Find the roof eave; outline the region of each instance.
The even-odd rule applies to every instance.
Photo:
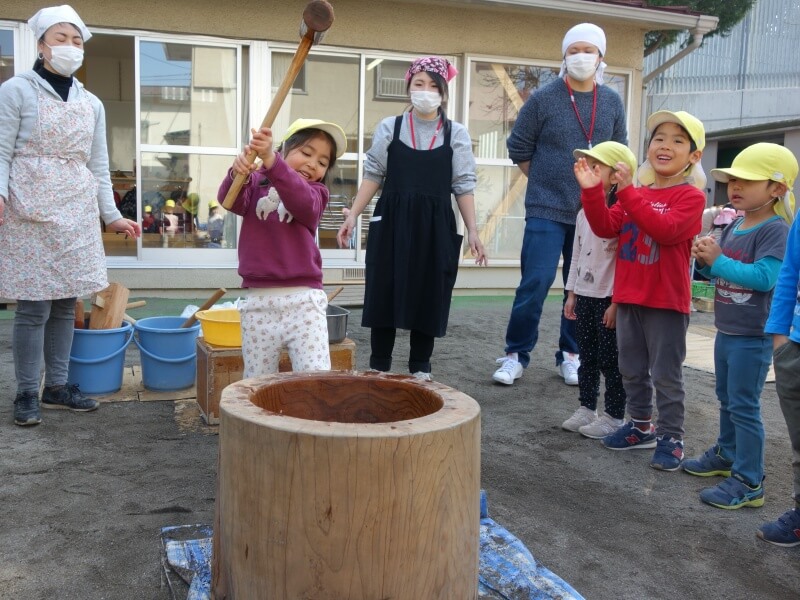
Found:
[[[476,6],[518,9],[536,9],[573,16],[578,16],[583,19],[588,15],[641,25],[642,28],[656,30],[687,30],[704,35],[716,29],[719,18],[707,15],[675,13],[677,12],[593,2],[582,0],[401,0],[424,4],[457,5],[471,4]]]

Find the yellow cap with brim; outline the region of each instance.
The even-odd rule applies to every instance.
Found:
[[[637,161],[635,156],[631,150],[626,146],[617,142],[611,141],[607,141],[599,144],[590,149],[578,149],[573,151],[573,156],[577,159],[583,157],[590,157],[595,159],[603,164],[615,169],[618,162],[626,163],[633,174],[636,170],[637,166]]]
[[[287,130],[282,140],[284,142],[292,136],[302,130],[311,128],[318,129],[327,133],[333,138],[336,147],[335,152],[337,158],[341,157],[345,152],[347,147],[347,138],[343,129],[339,126],[333,123],[324,121],[317,119],[305,119],[301,118],[294,121]]]
[[[792,189],[798,173],[798,161],[792,152],[783,146],[772,143],[756,143],[742,150],[734,159],[730,168],[722,168],[712,169],[711,173],[715,180],[726,184],[731,178],[753,181],[763,181],[767,180],[783,183],[787,186],[787,192],[779,202],[775,203],[774,208],[776,213],[791,223],[794,215],[795,199]]]
[[[153,212],[152,211],[152,207],[148,205],[144,207],[144,211],[147,213]]]
[[[211,209],[215,208],[220,206],[219,202],[215,200],[213,200],[208,202],[208,208]]]
[[[182,207],[188,212],[193,215],[196,215],[199,207],[200,201],[199,195],[196,193],[190,193],[181,203]]]
[[[174,200],[170,199],[165,201],[165,207],[174,208],[176,204]]]
[[[680,111],[675,112],[663,110],[655,112],[648,117],[647,122],[648,135],[651,139],[658,126],[664,123],[676,123],[685,129],[700,152],[705,149],[705,131],[703,123],[688,112]],[[704,191],[708,179],[699,161],[687,168],[684,174],[684,181],[699,189]],[[645,160],[639,168],[637,178],[640,184],[644,186],[652,185],[655,181],[656,174],[649,160]]]

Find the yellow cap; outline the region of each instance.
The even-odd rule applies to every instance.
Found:
[[[775,181],[787,185],[787,191],[782,200],[774,205],[774,209],[777,214],[791,223],[794,215],[795,199],[792,190],[796,178],[798,174],[798,161],[791,151],[783,146],[772,143],[756,143],[742,150],[734,159],[730,168],[711,169],[711,173],[715,180],[726,184],[731,178],[753,181]]]
[[[193,215],[197,214],[198,208],[199,207],[200,199],[197,193],[190,193],[182,202],[182,207],[188,212]]]
[[[636,170],[637,166],[637,161],[635,156],[631,150],[626,146],[617,142],[611,141],[607,141],[599,144],[590,149],[578,149],[573,151],[573,156],[577,159],[583,156],[593,158],[610,167],[616,168],[617,163],[622,162],[628,165],[633,174]]]
[[[293,135],[302,130],[311,128],[321,130],[329,134],[333,139],[335,143],[335,153],[337,158],[342,156],[345,152],[347,147],[347,138],[343,129],[339,126],[333,123],[324,121],[317,119],[305,119],[301,118],[294,121],[287,130],[282,140],[284,142]]]
[[[215,208],[220,206],[219,202],[215,200],[212,200],[208,202],[208,208],[211,209]]]
[[[144,211],[147,213],[153,212],[152,211],[152,207],[149,205],[148,205],[144,207]]]
[[[658,111],[650,115],[647,120],[647,129],[650,137],[658,126],[664,123],[676,123],[680,125],[687,131],[697,147],[697,149],[702,151],[705,146],[705,132],[703,123],[698,119],[687,112],[683,111],[672,112],[664,110],[665,111]]]
[[[174,208],[176,204],[174,200],[170,199],[167,199],[165,203],[165,207]]]

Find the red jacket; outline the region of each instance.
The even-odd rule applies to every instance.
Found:
[[[611,208],[607,207],[602,185],[582,191],[581,199],[587,219],[593,232],[600,237],[607,238],[619,237],[613,297],[614,302],[632,304],[689,313],[691,301],[690,276],[690,253],[693,238],[702,230],[702,215],[706,202],[704,193],[688,183],[667,188],[627,187],[617,194],[618,202]]]

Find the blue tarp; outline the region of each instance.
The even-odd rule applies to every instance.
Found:
[[[478,595],[479,599],[504,600],[583,600],[582,596],[561,578],[539,563],[520,540],[489,517],[486,494],[482,490],[480,501],[480,549]],[[211,544],[212,527],[205,525],[163,527],[161,534],[167,565],[190,586],[186,600],[209,600],[211,580]]]

